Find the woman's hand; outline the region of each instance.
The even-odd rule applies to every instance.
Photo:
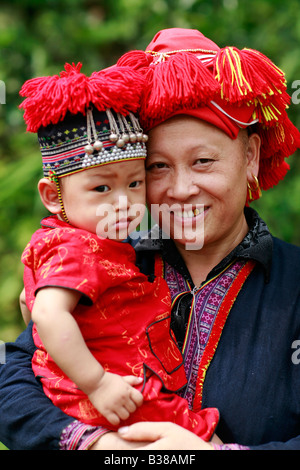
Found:
[[[128,441],[138,443],[145,443],[138,449],[143,450],[214,450],[211,444],[204,441],[198,436],[176,424],[165,422],[139,422],[127,427],[120,428],[118,432],[119,436]]]

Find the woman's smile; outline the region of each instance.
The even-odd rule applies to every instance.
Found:
[[[192,235],[199,237],[197,230],[204,236],[204,248],[216,243],[227,247],[231,242],[225,238],[233,236],[234,242],[243,238],[248,229],[243,212],[247,195],[247,180],[259,153],[256,146],[257,141],[251,136],[245,145],[243,138],[233,140],[222,131],[203,121],[187,116],[177,116],[152,129],[149,134],[148,155],[146,163],[147,177],[147,199],[149,204],[159,207],[161,214],[159,220],[163,230],[184,247],[191,239]]]

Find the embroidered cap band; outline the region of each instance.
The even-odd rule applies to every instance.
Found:
[[[131,159],[146,158],[145,142],[147,138],[136,124],[134,117],[120,115],[108,110],[101,112],[95,109],[88,109],[86,116],[68,113],[64,120],[54,125],[49,125],[38,130],[38,138],[42,155],[44,176],[49,177],[54,171],[57,176],[61,176],[104,164]],[[94,130],[93,137],[89,136],[89,126]],[[113,122],[113,128],[111,127],[108,115]],[[89,124],[92,119],[93,127]],[[126,133],[122,126],[126,127]]]

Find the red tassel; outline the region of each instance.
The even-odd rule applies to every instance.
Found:
[[[263,157],[268,159],[277,155],[277,159],[282,160],[293,154],[300,146],[300,134],[298,130],[287,117],[287,114],[284,119],[278,126],[266,127],[261,126],[259,130],[259,134],[261,138],[261,154]]]
[[[254,103],[257,107],[257,116],[260,122],[270,125],[276,124],[280,121],[281,117],[290,101],[290,97],[286,91],[286,82],[284,74],[274,63],[264,55],[256,50],[247,49],[240,50],[234,47],[226,47],[219,51],[214,59],[214,76],[220,82],[222,98],[227,99],[232,103]]]
[[[149,54],[148,54],[143,51],[139,50],[136,50],[125,53],[117,62],[117,66],[126,66],[130,67],[135,70],[143,71],[143,69],[146,70],[151,63],[153,59],[153,57]]]
[[[279,181],[283,179],[290,167],[285,160],[287,158],[295,152],[300,146],[300,134],[298,130],[291,122],[286,115],[283,120],[278,126],[266,127],[261,127],[259,130],[259,134],[261,138],[261,156],[260,164],[259,181],[262,189],[266,190],[276,185]]]
[[[121,66],[119,67],[111,67],[102,71],[93,73],[89,81],[89,87],[91,94],[91,102],[101,111],[111,107],[116,112],[126,115],[130,112],[136,113],[140,106],[140,97],[145,85],[145,81],[141,74],[129,67]]]
[[[278,184],[282,180],[283,180],[287,173],[290,167],[286,161],[281,161],[283,162],[275,164],[275,159],[271,158],[266,159],[262,159],[260,163],[260,169],[259,176],[258,181],[259,179],[260,186],[263,190],[267,190]]]
[[[190,53],[178,53],[165,61],[155,62],[150,67],[147,76],[147,86],[142,96],[141,115],[147,120],[146,129],[153,119],[157,120],[157,115],[162,121],[174,112],[181,109],[194,109],[205,104],[212,99],[220,89],[218,82],[214,79],[211,73],[196,56]]]
[[[76,66],[73,62],[72,65],[67,63],[65,65],[65,70],[61,72],[60,73],[60,77],[69,77],[74,74],[75,75],[80,73],[82,66],[82,65],[79,61]]]
[[[129,67],[110,67],[99,72],[95,72],[89,77],[80,72],[82,64],[76,64],[66,64],[65,69],[60,75],[31,79],[24,84],[20,92],[21,96],[27,97],[19,107],[24,109],[24,117],[28,131],[35,132],[42,126],[56,123],[64,119],[66,113],[70,112],[74,114],[80,113],[85,114],[86,110],[93,103],[101,112],[110,107],[117,112],[126,115],[130,112],[136,112],[140,105],[140,98],[144,85],[144,79],[138,72]]]

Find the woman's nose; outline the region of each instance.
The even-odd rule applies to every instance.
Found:
[[[167,193],[168,197],[181,201],[188,199],[191,196],[197,195],[199,192],[199,188],[197,184],[193,180],[193,176],[189,172],[185,172],[181,170],[175,173],[169,180],[169,185]]]

